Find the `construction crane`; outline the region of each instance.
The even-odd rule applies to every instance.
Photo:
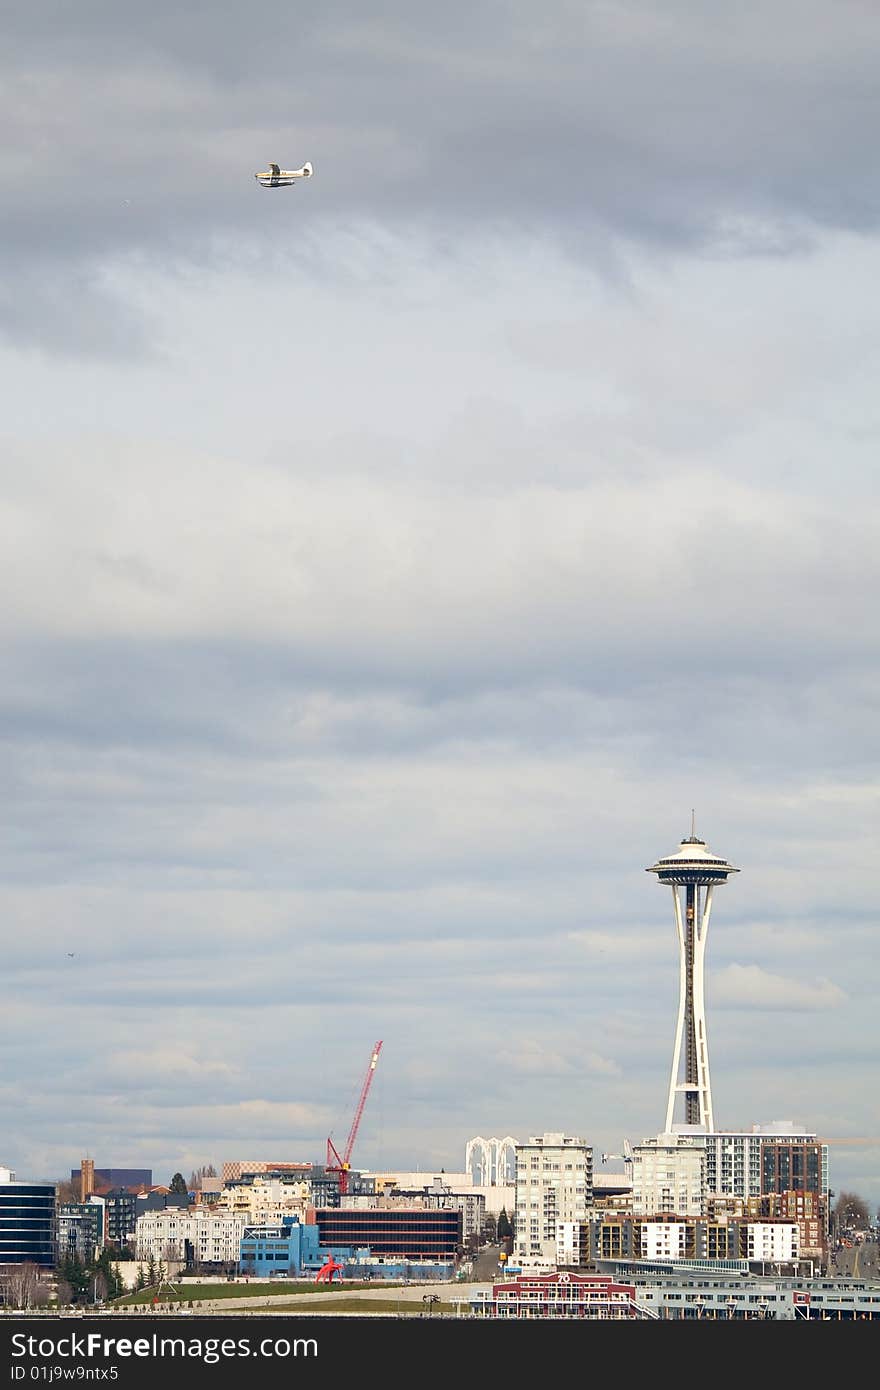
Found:
[[[381,1040],[375,1043],[372,1052],[360,1095],[341,1158],[330,1137],[327,1138],[326,1171],[339,1174],[339,1191],[342,1196],[348,1191],[348,1173],[351,1167],[351,1155],[364,1107],[375,1071],[382,1044]]]
[[[623,1143],[623,1154],[606,1153],[602,1153],[601,1160],[603,1165],[612,1159],[622,1159],[624,1163],[625,1172],[629,1171],[633,1162],[633,1155],[632,1148],[628,1140],[624,1138]]]
[[[826,1144],[838,1144],[845,1147],[849,1145],[866,1144],[876,1146],[880,1146],[880,1137],[876,1136],[862,1137],[824,1137],[820,1136],[814,1142]]]

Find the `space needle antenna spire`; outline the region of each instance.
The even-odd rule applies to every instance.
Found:
[[[677,1098],[683,1097],[685,1125],[714,1132],[705,1009],[704,972],[706,943],[714,888],[739,870],[709,851],[705,841],[695,835],[695,814],[692,808],[691,836],[682,840],[677,851],[646,869],[672,888],[675,922],[679,946],[679,1000],[665,1126],[665,1133],[673,1133]]]

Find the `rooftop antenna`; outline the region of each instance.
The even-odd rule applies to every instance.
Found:
[[[693,807],[692,809],[692,816],[691,833],[691,837],[694,838],[695,836],[695,812]]]

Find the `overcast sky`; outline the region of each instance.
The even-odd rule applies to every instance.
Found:
[[[323,1162],[328,1134],[343,1146],[374,1041],[384,1044],[352,1159],[357,1167],[463,1170],[467,1139],[567,1131],[612,1154],[663,1128],[678,995],[678,957],[670,896],[644,869],[695,829],[741,872],[717,891],[706,956],[708,1036],[716,1126],[738,1129],[785,1119],[825,1136],[875,1140],[831,1149],[831,1185],[880,1205],[878,822],[880,311],[880,9],[868,0],[616,0],[394,2],[21,0],[4,19],[1,73],[0,481],[3,1063],[0,1073],[0,1159],[21,1177],[61,1179],[87,1155],[100,1167],[151,1167],[155,1181],[236,1158]],[[264,191],[253,173],[312,160],[313,179]]]

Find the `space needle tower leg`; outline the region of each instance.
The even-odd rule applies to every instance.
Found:
[[[705,1007],[705,953],[714,886],[738,870],[709,852],[705,843],[692,833],[673,855],[659,861],[648,870],[672,888],[676,929],[679,948],[679,998],[664,1132],[673,1133],[677,1096],[684,1095],[684,1124],[714,1132]]]

